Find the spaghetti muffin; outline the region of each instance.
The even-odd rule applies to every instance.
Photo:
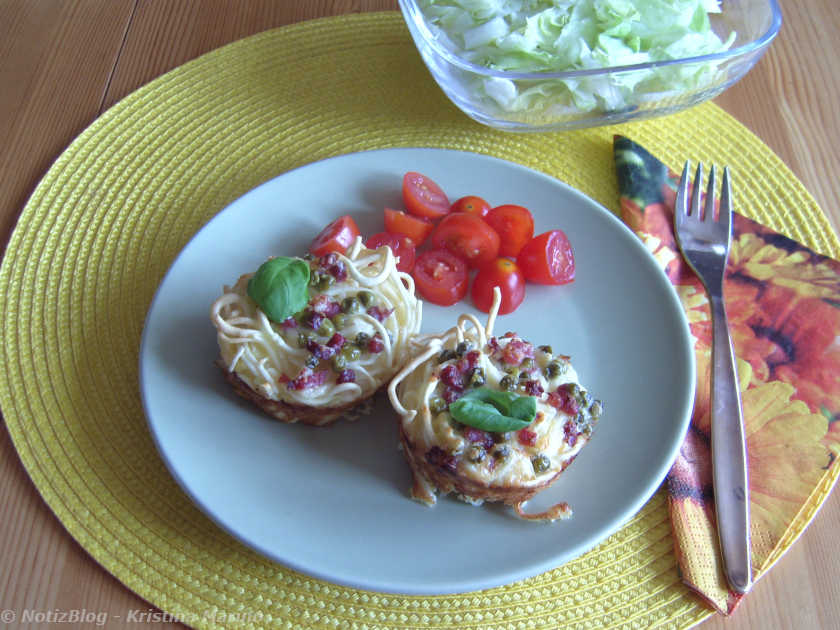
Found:
[[[571,516],[571,508],[564,502],[538,514],[526,514],[523,503],[553,483],[589,441],[603,406],[583,388],[568,356],[554,353],[549,346],[536,346],[512,332],[496,337],[492,333],[499,300],[498,290],[485,328],[470,314],[461,315],[456,326],[440,335],[427,337],[420,342],[425,347],[391,381],[388,391],[392,406],[398,414],[401,446],[413,474],[412,498],[433,506],[437,494],[450,493],[473,505],[495,500],[512,506],[520,517],[531,520],[554,520]]]
[[[217,331],[220,356],[217,362],[236,392],[279,421],[327,425],[365,401],[390,380],[409,358],[409,341],[420,329],[422,303],[415,297],[412,277],[396,269],[396,260],[390,248],[366,249],[358,237],[345,255],[333,252],[321,257],[268,259],[255,273],[243,275],[218,298],[211,307],[211,319]]]

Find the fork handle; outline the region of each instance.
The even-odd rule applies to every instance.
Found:
[[[711,297],[713,332],[712,358],[711,431],[714,489],[718,532],[725,574],[735,592],[746,593],[752,585],[750,542],[749,495],[745,434],[735,359],[723,299],[720,295]]]

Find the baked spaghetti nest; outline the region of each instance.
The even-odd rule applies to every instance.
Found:
[[[398,271],[393,253],[387,245],[371,251],[358,238],[345,255],[332,253],[316,258],[283,259],[273,266],[282,269],[272,277],[271,259],[255,274],[244,274],[232,287],[227,287],[211,307],[211,319],[216,329],[220,352],[219,365],[236,392],[278,420],[318,425],[330,424],[366,400],[387,383],[409,359],[409,340],[420,331],[422,304],[415,296],[413,280],[410,275]],[[295,269],[294,278],[305,277],[306,286],[302,288],[289,281],[281,288],[291,294],[295,290],[303,291],[302,307],[286,317],[270,317],[251,295],[260,296],[259,287],[253,285],[265,277],[276,284],[276,277],[289,269]]]
[[[533,515],[524,512],[524,502],[553,483],[589,440],[603,408],[581,385],[568,356],[554,354],[550,346],[537,347],[512,332],[496,337],[492,333],[500,299],[498,289],[485,327],[472,314],[461,315],[456,326],[441,334],[417,339],[424,348],[392,379],[388,391],[392,406],[399,415],[400,443],[413,474],[412,498],[433,506],[437,493],[451,493],[473,505],[495,500],[512,506],[521,518],[543,521],[570,517],[572,509],[564,502]]]

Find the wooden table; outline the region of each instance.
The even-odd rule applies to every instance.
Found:
[[[166,71],[223,44],[274,27],[312,18],[355,11],[396,9],[396,1],[377,0],[0,0],[0,203],[0,237],[3,248],[25,202],[41,176],[76,135],[116,101]],[[836,232],[840,227],[840,17],[835,0],[803,0],[785,3],[784,28],[770,50],[748,76],[716,101],[766,142],[798,176],[827,213]],[[135,626],[126,617],[128,610],[147,610],[149,606],[104,570],[68,535],[40,498],[19,461],[5,429],[0,434],[0,503],[4,512],[0,530],[0,609],[24,610],[82,609],[108,612],[113,621],[108,627]],[[731,619],[714,618],[702,625],[710,630],[717,628],[836,628],[840,617],[840,547],[837,543],[836,525],[840,520],[840,496],[834,492],[805,534],[754,590]]]

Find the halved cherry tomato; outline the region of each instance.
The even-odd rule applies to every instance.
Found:
[[[315,238],[309,248],[309,252],[314,255],[320,257],[332,252],[338,252],[344,254],[352,244],[356,237],[360,235],[359,229],[354,219],[348,215],[344,215],[328,224]]]
[[[441,249],[435,249],[423,252],[417,257],[414,269],[412,273],[418,293],[425,299],[435,304],[446,306],[453,305],[465,296],[468,288],[468,269],[465,262],[447,250]]]
[[[476,215],[464,213],[452,213],[443,218],[433,231],[431,237],[431,242],[434,247],[447,249],[466,261],[470,267],[478,267],[494,260],[498,255],[500,244],[500,237],[486,222]]]
[[[384,245],[389,246],[394,254],[398,259],[396,267],[400,271],[410,273],[414,265],[416,252],[414,243],[409,237],[399,234],[391,234],[387,232],[380,232],[369,237],[365,243],[366,247],[370,249],[376,249]]]
[[[489,312],[493,302],[493,288],[498,286],[501,293],[501,300],[499,314],[505,314],[513,311],[524,301],[526,278],[515,262],[507,258],[497,258],[496,260],[480,268],[473,281],[471,292],[471,296],[476,308],[484,312]]]
[[[428,177],[416,172],[408,172],[403,176],[402,193],[405,206],[409,213],[415,216],[436,220],[444,216],[450,212],[450,203],[446,195],[440,187]]]
[[[527,280],[537,283],[554,285],[565,284],[574,280],[575,274],[575,262],[572,247],[565,233],[561,230],[552,230],[535,237],[524,246],[517,257],[517,262],[521,268]]]
[[[521,249],[534,235],[534,223],[533,218],[529,210],[521,206],[508,204],[499,206],[490,210],[484,220],[500,235],[501,239],[499,254],[501,256],[516,257]]]
[[[483,218],[490,212],[491,208],[490,204],[483,199],[477,196],[465,196],[455,201],[451,207],[451,212],[462,212],[476,215]]]
[[[427,219],[410,215],[404,212],[388,208],[384,209],[384,222],[386,231],[393,234],[400,234],[409,237],[415,244],[418,247],[424,242],[434,228],[434,224]]]

